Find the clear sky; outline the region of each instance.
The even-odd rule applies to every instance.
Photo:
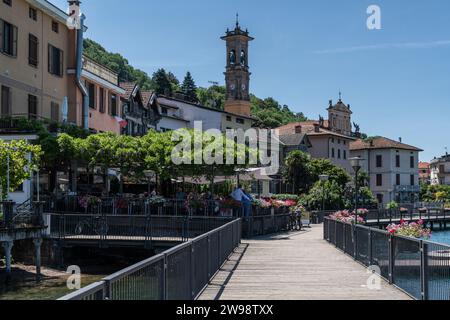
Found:
[[[329,99],[336,101],[340,89],[345,102],[350,104],[354,114],[353,119],[368,135],[382,135],[396,140],[401,136],[404,142],[425,149],[420,159],[428,160],[445,153],[445,147],[450,147],[449,135],[450,115],[450,1],[446,0],[277,0],[190,0],[152,0],[83,0],[82,11],[87,15],[88,37],[100,43],[108,50],[121,53],[135,66],[151,74],[160,66],[170,70],[181,80],[189,69],[199,86],[207,86],[209,80],[224,83],[225,47],[220,38],[226,29],[234,27],[236,12],[239,12],[241,26],[248,29],[256,39],[251,45],[249,55],[252,74],[251,91],[259,97],[272,97],[315,120],[321,114],[325,116]],[[382,29],[369,31],[366,25],[367,7],[374,3],[381,7]],[[50,0],[61,8],[67,7],[65,0]]]

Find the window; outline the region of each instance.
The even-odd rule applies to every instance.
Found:
[[[92,83],[88,83],[88,89],[89,103],[89,107],[93,109],[96,109],[96,99],[95,90],[96,88],[94,84]]]
[[[117,116],[117,96],[115,94],[111,94],[110,97],[110,114],[113,116]]]
[[[410,178],[410,185],[413,186],[415,185],[415,175],[411,175]]]
[[[343,157],[346,161],[347,157],[347,152],[345,149],[343,152]]]
[[[35,119],[37,118],[38,110],[38,106],[37,97],[33,95],[28,95],[28,115],[29,119]]]
[[[13,57],[17,57],[17,47],[18,29],[17,27],[7,22],[0,19],[0,52]]]
[[[342,150],[338,149],[338,159],[341,159],[341,151]]]
[[[241,118],[236,118],[236,123],[241,124],[245,124],[245,120]]]
[[[30,7],[29,10],[29,18],[35,21],[37,21],[37,10],[34,8]]]
[[[99,112],[104,113],[105,111],[105,101],[104,97],[105,93],[103,88],[100,88],[99,97]]]
[[[3,86],[1,88],[1,116],[7,116],[11,115],[11,91],[9,87]]]
[[[58,76],[62,77],[63,75],[63,51],[49,44],[48,51],[48,69],[49,73]]]
[[[377,174],[376,177],[376,186],[380,186],[379,187],[383,185],[383,178],[382,174]]]
[[[376,166],[377,168],[381,168],[383,165],[383,160],[382,155],[377,155],[376,158]]]
[[[29,34],[29,48],[28,61],[30,66],[37,67],[38,65],[38,46],[39,46],[37,37],[31,34]]]
[[[400,174],[397,174],[396,177],[396,185],[399,186],[401,185],[401,178]]]
[[[231,116],[227,116],[226,119],[229,123],[230,122],[232,121],[232,117]]]
[[[332,158],[335,158],[335,150],[333,147],[331,151],[332,151]]]
[[[400,155],[396,155],[396,167],[399,168],[400,168],[400,161],[401,163],[400,159]]]
[[[54,21],[52,21],[52,31],[56,32],[54,33],[59,33],[59,26],[58,22]]]
[[[169,114],[168,113],[168,108],[164,107],[161,108],[161,113],[165,115]]]
[[[384,199],[384,198],[383,194],[377,194],[377,199],[378,203],[383,203]]]
[[[59,105],[57,103],[51,102],[51,120],[54,121],[59,122]]]
[[[414,169],[415,167],[415,158],[416,157],[412,156],[410,158],[410,168]]]
[[[12,6],[12,0],[3,0],[3,4],[4,3],[9,6]]]

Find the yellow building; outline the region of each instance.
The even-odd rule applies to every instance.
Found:
[[[43,0],[5,0],[0,2],[0,75],[1,97],[1,116],[24,116],[30,118],[43,118],[58,121],[66,120],[81,125],[82,121],[81,105],[77,104],[74,99],[79,89],[76,85],[76,71],[77,65],[76,41],[77,30],[67,26],[68,15],[64,12],[47,1]],[[75,5],[79,5],[78,1],[73,1]]]

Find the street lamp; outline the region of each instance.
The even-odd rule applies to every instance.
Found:
[[[358,206],[358,197],[359,189],[358,178],[358,174],[362,167],[362,161],[364,161],[365,160],[360,157],[356,157],[349,159],[350,161],[350,163],[355,173],[355,221],[357,224],[358,212],[357,214]]]
[[[323,174],[321,175],[319,175],[319,180],[321,181],[322,185],[322,209],[324,213],[325,211],[325,184],[329,179],[329,175]]]

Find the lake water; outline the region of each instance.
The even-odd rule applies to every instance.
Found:
[[[432,236],[430,240],[430,241],[434,242],[441,243],[448,245],[450,245],[450,230],[445,230],[447,231],[437,231],[433,232]]]

